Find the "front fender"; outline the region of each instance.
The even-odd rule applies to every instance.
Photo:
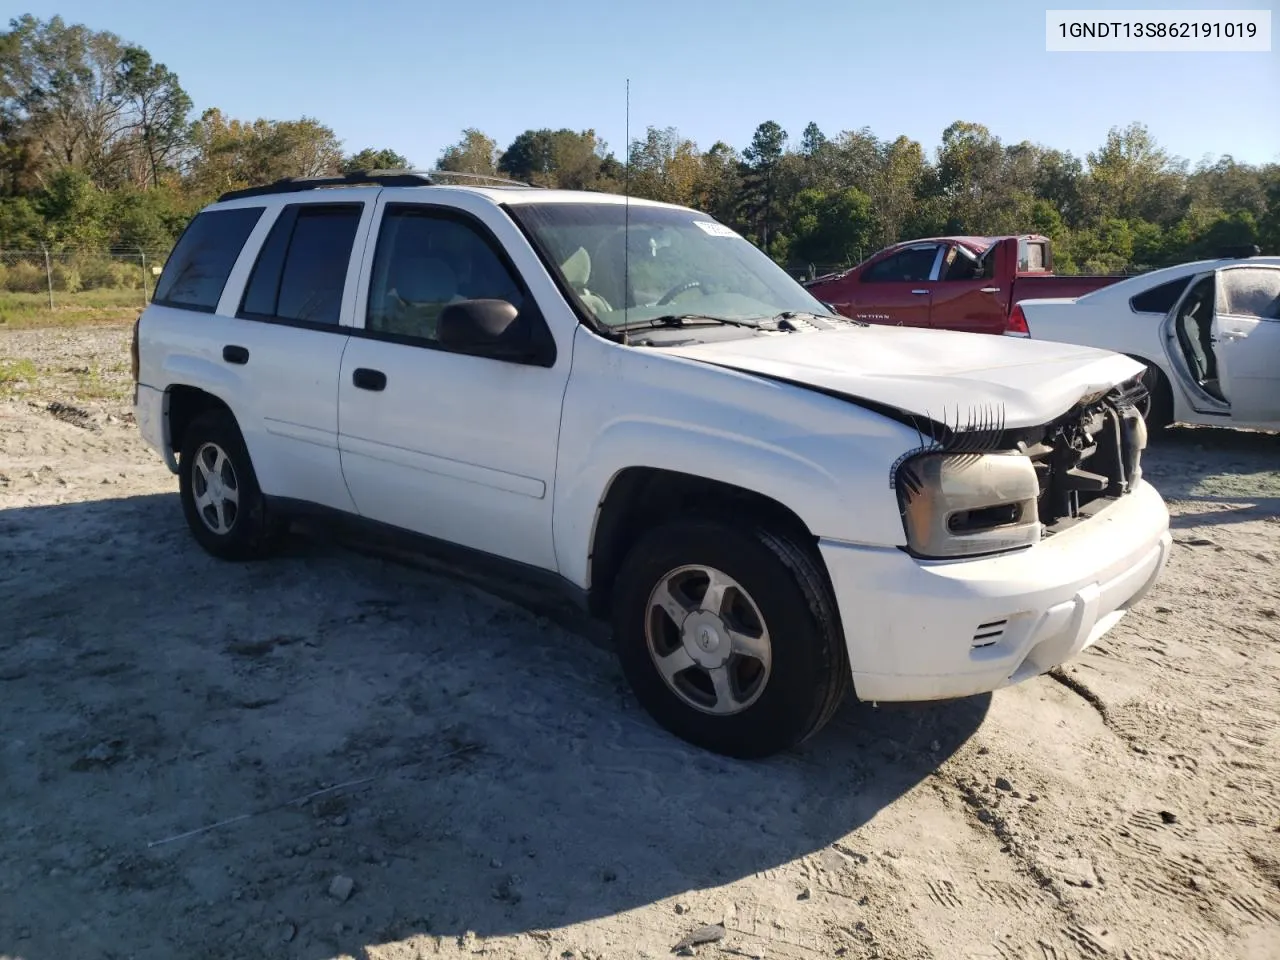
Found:
[[[772,499],[796,513],[813,535],[879,545],[902,544],[904,536],[896,498],[888,483],[891,457],[881,464],[866,461],[859,470],[839,471],[800,452],[744,435],[732,435],[690,425],[639,417],[611,422],[584,449],[585,455],[574,469],[566,469],[556,485],[554,516],[555,548],[562,576],[585,589],[590,587],[590,557],[599,512],[615,479],[625,470],[635,467],[667,470],[740,487]]]

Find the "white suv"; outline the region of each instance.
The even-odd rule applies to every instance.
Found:
[[[1141,364],[1118,354],[1060,344],[861,324],[833,315],[747,240],[698,211],[609,195],[496,186],[449,186],[435,176],[396,172],[289,181],[228,194],[198,214],[180,240],[135,331],[136,415],[141,432],[179,476],[184,515],[197,541],[213,555],[235,560],[267,554],[292,516],[322,513],[493,562],[570,594],[612,625],[619,655],[638,698],[660,723],[686,740],[739,757],[763,756],[800,742],[828,721],[850,684],[863,701],[923,700],[979,694],[1042,673],[1094,642],[1153,584],[1169,554],[1168,511],[1142,474]]]

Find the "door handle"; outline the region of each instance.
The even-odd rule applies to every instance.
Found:
[[[1000,287],[985,287],[980,289],[980,292],[991,294],[1000,292]]]
[[[917,295],[926,295],[930,293],[930,291],[926,289],[913,289],[910,293]]]
[[[387,381],[386,375],[382,371],[366,368],[358,368],[353,371],[352,382],[356,388],[373,391],[381,391],[385,389]]]
[[[241,365],[246,364],[249,359],[249,353],[248,349],[242,346],[234,345],[224,345],[222,352],[222,357],[225,362]]]

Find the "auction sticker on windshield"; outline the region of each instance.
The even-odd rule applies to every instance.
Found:
[[[723,237],[735,237],[739,235],[730,228],[722,224],[710,221],[692,221],[708,235]]]

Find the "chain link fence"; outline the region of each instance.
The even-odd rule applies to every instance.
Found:
[[[102,250],[68,249],[0,250],[0,296],[46,307],[51,310],[75,306],[135,306],[142,308],[148,303],[169,252],[136,248]]]

